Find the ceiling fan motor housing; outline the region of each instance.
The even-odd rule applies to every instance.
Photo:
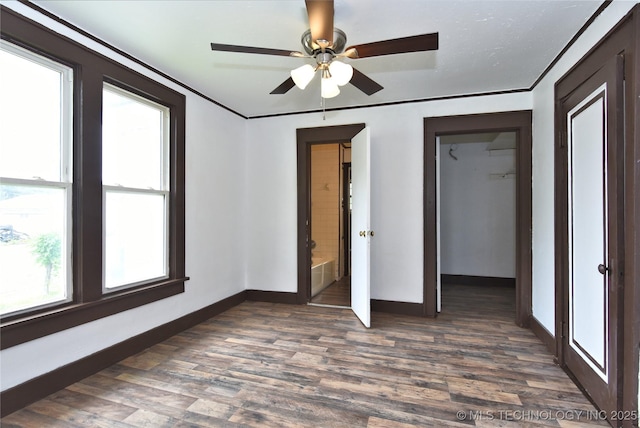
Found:
[[[346,45],[347,38],[345,33],[341,30],[337,28],[334,28],[334,35],[332,43],[324,50],[336,54],[342,53]],[[322,52],[322,47],[311,39],[311,30],[309,29],[302,34],[301,41],[302,45],[307,55],[315,57],[317,54]]]

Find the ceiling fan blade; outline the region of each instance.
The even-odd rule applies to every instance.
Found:
[[[363,92],[369,96],[383,89],[383,87],[365,75],[361,72],[354,68],[353,69],[353,75],[350,81],[350,83]]]
[[[271,90],[270,94],[284,94],[294,87],[295,85],[294,80],[290,77],[272,91]]]
[[[285,56],[304,57],[305,55],[299,52],[278,49],[264,48],[243,46],[222,44],[215,43],[211,43],[211,49],[214,51],[222,51],[229,52],[246,53],[257,54],[272,55]]]
[[[351,46],[347,48],[342,56],[347,56],[351,58],[362,58],[394,54],[415,52],[424,51],[437,50],[439,43],[438,33],[426,34],[406,37],[358,45]]]
[[[309,25],[311,33],[311,40],[323,49],[333,44],[334,20],[334,0],[305,0],[309,21]]]

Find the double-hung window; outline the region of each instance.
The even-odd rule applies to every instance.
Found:
[[[72,187],[72,108],[73,70],[67,66],[1,40],[0,48],[0,315],[13,314],[66,302],[72,299],[71,251],[72,213],[71,209]]]
[[[184,292],[185,274],[185,159],[185,96],[141,73],[41,26],[0,5],[2,16],[0,55],[0,350]]]
[[[104,196],[103,204],[104,232],[104,291],[109,291],[139,284],[154,279],[166,278],[168,273],[168,255],[166,250],[168,245],[168,204],[170,195],[168,191],[168,137],[169,109],[112,85],[105,84],[103,91],[102,136],[102,177]]]

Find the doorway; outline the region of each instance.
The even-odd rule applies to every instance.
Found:
[[[311,145],[310,182],[311,208],[311,295],[310,304],[328,306],[351,307],[351,280],[349,268],[351,261],[351,251],[349,235],[351,220],[351,141],[338,143],[316,143]]]
[[[495,133],[513,133],[515,137],[515,169],[518,173],[512,178],[504,178],[515,180],[516,195],[515,202],[515,323],[523,327],[528,325],[531,312],[531,226],[532,222],[531,211],[531,137],[532,115],[531,111],[511,112],[429,118],[424,118],[425,158],[425,225],[424,230],[425,260],[424,267],[425,271],[423,316],[436,317],[439,307],[441,273],[438,264],[438,237],[438,188],[439,172],[438,154],[440,147],[440,138],[455,135],[461,135]],[[496,171],[495,174],[505,174],[510,171]],[[446,153],[440,153],[440,156],[448,156],[448,148]]]
[[[370,278],[370,247],[374,233],[371,229],[370,206],[370,140],[369,129],[363,124],[356,124],[316,128],[297,129],[298,203],[298,288],[296,299],[299,304],[308,304],[311,299],[312,231],[311,170],[311,153],[312,145],[351,142],[352,184],[352,207],[350,243],[352,260],[349,270],[351,278],[351,309],[366,328],[370,327],[371,317]]]
[[[439,296],[438,311],[447,311],[451,302],[447,302],[445,289],[464,286],[465,294],[471,298],[479,293],[491,291],[495,298],[502,298],[515,309],[516,225],[516,192],[515,181],[517,174],[515,158],[516,152],[516,133],[511,131],[444,135],[439,137],[437,202],[438,233],[438,269],[441,283]]]

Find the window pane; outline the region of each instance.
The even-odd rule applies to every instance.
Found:
[[[113,191],[106,191],[106,216],[105,233],[106,237],[105,262],[105,285],[107,289],[162,277],[167,275],[165,211],[165,194],[128,193]]]
[[[166,108],[138,100],[134,95],[126,93],[106,85],[103,94],[103,184],[108,185],[113,185],[136,188],[164,190],[163,180],[164,164],[164,114]]]
[[[42,179],[50,181],[61,181],[61,141],[63,133],[62,106],[63,72],[51,68],[4,50],[7,44],[3,43],[3,49],[0,49],[0,110],[0,176],[27,179]]]
[[[66,300],[69,295],[67,285],[68,270],[66,252],[66,189],[63,188],[0,184],[0,313],[5,314],[33,307]]]

